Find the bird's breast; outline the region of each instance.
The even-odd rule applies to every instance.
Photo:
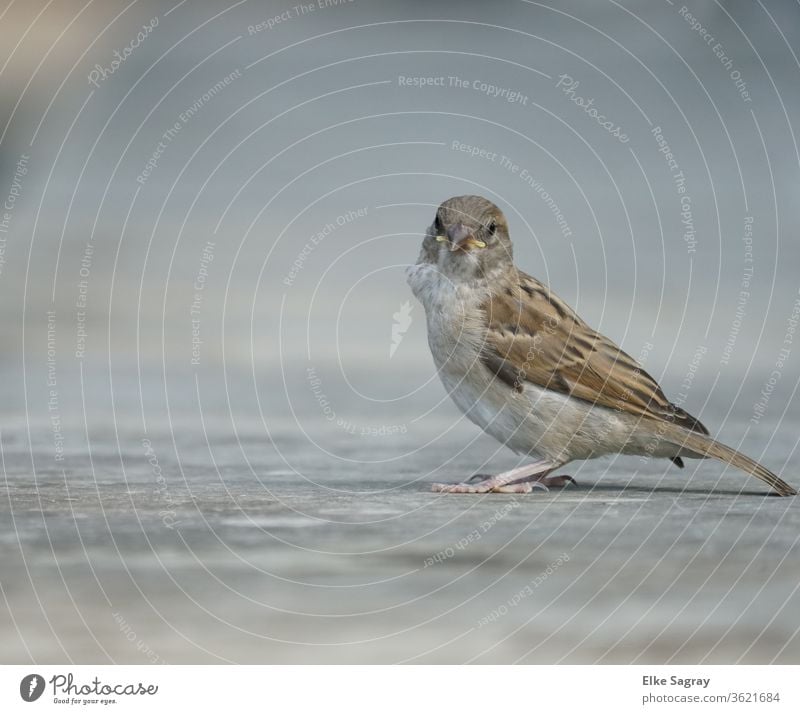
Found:
[[[436,286],[439,274],[436,265],[432,263],[420,263],[409,266],[406,270],[406,279],[408,284],[416,298],[425,306],[430,300],[430,293]]]
[[[428,341],[437,367],[444,371],[463,375],[475,366],[479,349],[484,340],[485,327],[481,305],[484,299],[481,292],[455,284],[440,274],[438,280],[425,294],[426,300],[424,304],[428,326]]]

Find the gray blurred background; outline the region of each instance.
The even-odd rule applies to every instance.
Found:
[[[799,95],[800,7],[797,2],[463,2],[286,2],[5,2],[0,12],[0,331],[0,434],[7,501],[3,506],[2,629],[5,661],[681,661],[797,661],[799,617],[782,624],[775,612],[797,612],[796,582],[785,567],[798,556],[796,510],[721,466],[692,464],[685,472],[632,459],[575,466],[582,491],[525,500],[432,498],[427,482],[515,465],[515,458],[463,420],[438,383],[427,348],[424,315],[403,279],[437,204],[452,195],[478,192],[497,202],[509,219],[518,265],[549,284],[590,322],[641,361],[671,395],[725,441],[752,453],[797,485],[800,368]],[[493,627],[476,625],[565,552],[570,563]],[[495,517],[484,536],[430,568],[424,562]]]

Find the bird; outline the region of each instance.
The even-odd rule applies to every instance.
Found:
[[[457,484],[434,483],[431,490],[442,493],[525,493],[574,483],[572,477],[550,475],[568,463],[617,453],[669,459],[682,469],[684,458],[716,458],[760,479],[781,496],[796,495],[795,489],[762,465],[711,437],[703,423],[670,401],[654,378],[610,339],[593,329],[547,286],[515,266],[507,219],[495,204],[482,196],[467,195],[450,198],[439,205],[432,223],[426,230],[417,262],[406,270],[407,283],[425,310],[429,347],[440,379],[456,406],[477,426],[530,462],[499,474],[475,476]]]

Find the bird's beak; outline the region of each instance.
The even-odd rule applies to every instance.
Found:
[[[459,222],[459,223],[449,226],[447,230],[447,236],[450,242],[450,252],[461,251],[467,252],[475,248],[482,248],[486,246],[484,242],[479,240],[474,237],[469,229]]]
[[[477,239],[471,235],[451,247],[451,251],[460,250],[468,252],[475,248],[486,248],[486,243]]]

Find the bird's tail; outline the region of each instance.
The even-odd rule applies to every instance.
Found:
[[[741,453],[715,440],[707,435],[677,427],[665,437],[672,443],[698,455],[715,458],[723,462],[728,463],[760,479],[782,496],[796,495],[797,491],[779,477],[760,464]]]

